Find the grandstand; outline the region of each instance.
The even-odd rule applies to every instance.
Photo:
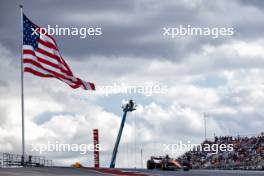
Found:
[[[264,170],[264,132],[259,135],[251,136],[252,137],[244,136],[243,137],[239,136],[234,137],[232,136],[222,136],[216,137],[212,140],[206,140],[201,143],[203,144],[209,144],[211,145],[216,144],[220,145],[221,144],[233,144],[234,150],[232,151],[224,151],[226,152],[219,151],[218,153],[214,154],[210,152],[202,150],[192,150],[187,152],[178,158],[179,160],[188,159],[190,160],[193,169],[213,169],[244,170]]]

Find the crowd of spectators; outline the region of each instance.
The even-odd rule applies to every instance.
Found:
[[[201,144],[219,144],[217,145],[224,144],[233,144],[233,151],[218,151],[218,153],[213,153],[209,151],[199,150],[192,150],[187,152],[178,158],[180,160],[186,160],[186,159],[190,160],[192,167],[198,169],[235,169],[258,170],[264,170],[264,133],[257,136],[247,137],[241,137],[239,136],[235,137],[229,136],[225,136],[215,137],[214,140],[206,140]]]

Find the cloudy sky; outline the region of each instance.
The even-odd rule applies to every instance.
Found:
[[[92,129],[98,128],[103,149],[101,153],[101,166],[109,166],[112,151],[118,130],[122,114],[121,103],[132,98],[138,105],[137,110],[129,114],[120,145],[116,167],[141,167],[139,150],[143,150],[143,164],[152,155],[158,155],[165,154],[163,144],[173,144],[181,140],[199,144],[204,138],[204,129],[203,112],[208,113],[207,124],[207,137],[211,139],[214,135],[251,135],[258,134],[263,131],[264,121],[263,113],[264,97],[264,29],[264,2],[255,0],[251,1],[240,0],[228,1],[193,0],[171,1],[145,0],[140,1],[104,0],[96,1],[78,0],[74,1],[49,0],[29,1],[0,0],[0,120],[0,152],[21,153],[20,55],[21,46],[20,17],[19,4],[24,4],[24,13],[35,23],[43,27],[51,26],[84,28],[95,27],[102,28],[102,36],[92,36],[82,39],[77,36],[54,36],[62,54],[76,75],[86,80],[93,82],[99,87],[125,84],[129,86],[150,86],[157,85],[166,87],[167,91],[163,93],[155,93],[149,96],[141,93],[114,93],[107,96],[102,93],[87,91],[80,89],[74,90],[64,83],[54,79],[44,79],[25,73],[25,110],[26,144],[27,153],[39,155],[33,152],[31,144],[46,144],[48,141],[73,144],[92,144]],[[215,38],[208,36],[177,36],[173,39],[163,35],[163,28],[179,27],[179,25],[206,28],[234,28],[234,35]],[[83,156],[77,152],[46,152],[42,155],[54,160],[55,164],[68,165],[78,161],[87,166],[93,166],[93,158],[92,151]]]

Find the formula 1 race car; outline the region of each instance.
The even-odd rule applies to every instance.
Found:
[[[154,168],[165,170],[176,170],[183,169],[184,171],[188,171],[191,167],[189,162],[185,161],[181,163],[178,161],[169,157],[167,154],[165,157],[159,156],[151,156],[150,160],[147,161],[147,169],[151,170],[152,169],[156,169]]]

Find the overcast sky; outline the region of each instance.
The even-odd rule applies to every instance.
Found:
[[[171,1],[145,0],[140,1],[104,0],[95,1],[79,0],[74,1],[50,0],[29,1],[0,0],[0,148],[0,152],[21,153],[20,63],[21,37],[19,4],[24,4],[24,13],[36,24],[43,27],[51,26],[84,28],[95,27],[102,27],[102,35],[89,37],[82,39],[77,36],[54,36],[62,54],[76,76],[95,83],[97,87],[118,84],[143,86],[156,85],[165,86],[168,91],[164,94],[154,94],[149,96],[138,93],[128,94],[117,93],[106,96],[102,94],[89,91],[71,89],[68,85],[55,79],[44,79],[25,73],[25,117],[27,153],[31,153],[31,144],[44,144],[49,141],[73,144],[92,143],[92,129],[98,128],[103,149],[101,153],[101,166],[109,166],[111,154],[118,130],[122,114],[121,104],[125,100],[134,99],[138,106],[137,110],[129,114],[120,145],[120,149],[117,158],[117,167],[140,167],[140,149],[143,149],[143,155],[144,163],[152,155],[165,154],[163,150],[163,144],[176,143],[180,140],[198,143],[204,139],[204,131],[203,112],[210,114],[207,120],[207,137],[211,138],[215,135],[250,135],[262,133],[264,124],[263,110],[264,100],[264,72],[263,68],[264,60],[264,1],[193,0]],[[234,36],[220,36],[214,39],[210,36],[177,36],[173,39],[163,36],[163,27],[178,27],[179,25],[206,28],[222,27],[234,29]],[[77,152],[47,152],[42,155],[54,160],[58,164],[69,165],[78,160],[88,166],[93,166],[93,156],[91,151],[86,155],[81,155]]]

